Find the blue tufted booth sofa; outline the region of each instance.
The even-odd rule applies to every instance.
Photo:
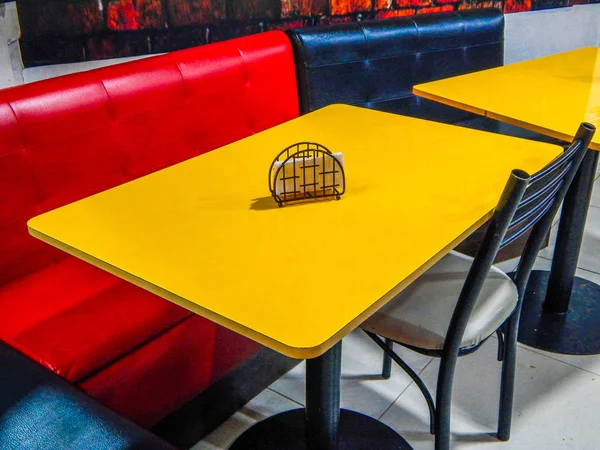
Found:
[[[490,8],[389,19],[337,24],[321,27],[295,29],[287,31],[293,45],[301,115],[333,103],[345,103],[373,109],[531,139],[559,142],[533,132],[448,106],[414,95],[411,90],[414,85],[504,65],[504,17],[500,10]]]

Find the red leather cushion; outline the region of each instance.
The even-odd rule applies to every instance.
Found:
[[[65,257],[64,253],[38,240],[32,238],[24,225],[26,217],[18,217],[13,220],[8,222],[0,223],[0,286],[4,283],[30,273],[36,273],[32,270],[42,268]]]
[[[42,210],[48,210],[116,185],[125,181],[123,157],[115,148],[111,119],[108,108],[108,99],[103,84],[88,72],[21,86],[21,91],[12,88],[7,95],[16,117],[26,151],[27,158],[33,169]]]
[[[0,337],[32,358],[71,381],[77,381],[129,352],[190,316],[190,312],[85,263],[69,258],[27,277],[22,278],[0,289],[0,308],[3,312],[0,324]]]
[[[116,151],[116,147],[111,139],[107,137],[104,129],[100,128],[79,133],[71,133],[70,138],[80,143],[80,147],[76,149],[65,145],[64,142],[52,142],[30,147],[28,153],[39,188],[40,195],[42,202],[41,206],[44,211],[58,207],[122,183],[126,181],[121,155]]]
[[[87,263],[71,257],[67,257],[61,261],[36,272],[0,287],[0,338],[9,342],[14,340],[15,336],[32,328],[82,302],[122,282],[117,278]]]
[[[38,145],[50,142],[63,141],[66,146],[83,152],[84,148],[78,148],[79,141],[69,144],[68,137],[72,134],[102,128],[109,132],[111,120],[107,106],[107,95],[101,82],[92,72],[82,72],[66,76],[54,78],[35,83],[26,84],[2,91],[3,101],[8,102],[14,111],[18,121],[21,133],[21,139],[26,147]]]
[[[127,160],[126,166],[129,179],[137,177],[184,160],[194,155],[194,144],[191,131],[184,127],[183,107],[185,96],[185,88],[180,71],[168,55],[164,55],[137,61],[130,64],[125,64],[108,67],[102,73],[102,80],[108,96],[114,127],[115,139]]]
[[[37,187],[21,141],[17,120],[11,107],[7,104],[0,104],[0,222],[7,222],[19,217],[36,214],[40,210],[37,206],[38,200]]]
[[[58,251],[41,242],[30,237],[24,225],[29,218],[40,213],[38,188],[21,139],[21,135],[17,120],[12,109],[9,104],[0,102],[0,286],[8,281],[41,268],[57,260],[60,256]]]
[[[104,404],[144,426],[149,427],[204,390],[212,381],[211,372],[213,364],[215,336],[217,325],[198,316],[194,316],[179,324],[100,371],[81,381],[78,386]]]
[[[273,31],[95,70],[0,90],[0,206],[7,206],[0,214],[0,284],[37,270],[63,256],[25,235],[21,229],[32,216],[218,147],[298,116],[298,101],[293,57],[289,41],[283,32]]]
[[[294,62],[289,40],[283,32],[273,31],[168,54],[179,68],[183,77],[187,96],[184,108],[185,126],[193,134],[197,152],[202,153],[271,127],[298,116],[299,112]]]
[[[80,382],[78,386],[106,405],[146,427],[152,426],[171,412],[199,394],[211,384],[256,352],[262,346],[195,315],[188,319],[100,371]]]
[[[224,327],[218,326],[215,340],[214,361],[212,366],[211,379],[215,381],[219,379],[231,370],[232,366],[236,365],[248,356],[259,350],[262,346],[254,341],[243,337],[232,331]]]
[[[32,216],[218,147],[298,116],[297,86],[291,45],[283,32],[273,31],[124,64],[15,87],[0,91],[0,338],[74,382],[84,379],[90,392],[106,399],[106,403],[146,424],[202,391],[206,385],[257,349],[258,345],[230,333],[225,340],[227,346],[214,351],[214,324],[197,317],[192,321],[198,328],[188,328],[187,311],[73,258],[28,235],[25,222]]]

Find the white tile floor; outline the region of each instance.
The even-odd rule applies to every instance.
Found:
[[[600,407],[600,356],[571,356],[551,354],[519,345],[513,430],[511,440],[505,443],[497,441],[491,434],[495,433],[500,364],[496,360],[496,338],[491,338],[478,352],[460,359],[455,382],[452,418],[453,448],[462,449],[600,449],[600,429],[597,424]],[[433,449],[433,440],[428,431],[428,415],[426,405],[414,383],[395,365],[391,380],[383,380],[378,376],[381,364],[381,352],[363,333],[356,331],[343,340],[342,406],[377,418],[403,435],[415,449]],[[214,432],[192,448],[196,450],[210,450],[225,449],[243,431],[254,423],[273,414],[302,406],[304,401],[304,364],[301,364],[269,387]],[[586,226],[584,242],[577,275],[600,283],[600,177],[596,184]],[[417,370],[428,386],[434,388],[438,365],[438,360],[401,349],[400,354]],[[552,248],[542,251],[535,268],[549,268]],[[516,267],[516,260],[502,264],[502,269],[510,271]]]

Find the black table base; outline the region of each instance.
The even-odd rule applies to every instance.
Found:
[[[581,355],[592,354],[600,354],[600,340],[598,339],[600,326],[600,286],[575,276],[599,155],[598,151],[588,150],[570,187],[564,200],[550,272],[533,271],[524,296],[522,315],[519,328],[518,341],[536,348],[552,352]]]
[[[341,341],[317,358],[306,360],[306,408],[285,412],[266,419],[253,426],[241,435],[230,448],[230,450],[383,450],[398,450],[411,449],[410,445],[397,433],[387,426],[374,419],[356,412],[340,409]]]
[[[600,354],[600,286],[592,282],[579,277],[575,277],[569,307],[567,313],[551,313],[543,311],[543,304],[545,300],[550,272],[546,271],[533,271],[528,284],[521,314],[518,341],[532,347],[556,353],[578,355]]]
[[[305,409],[298,409],[278,414],[264,420],[253,426],[240,436],[228,450],[307,450],[305,435]],[[402,437],[386,425],[377,420],[359,413],[342,409],[340,416],[338,435],[338,450],[400,450],[412,448]]]

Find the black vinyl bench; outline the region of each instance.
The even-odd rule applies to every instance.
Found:
[[[301,114],[305,114],[332,103],[343,103],[519,137],[555,143],[561,142],[527,130],[432,101],[412,94],[413,85],[500,66],[504,64],[504,17],[501,11],[490,8],[348,23],[317,27],[293,29],[287,32],[292,42],[296,66]]]
[[[102,405],[55,374],[16,351],[11,347],[0,341],[0,448],[14,450],[36,450],[46,449],[75,450],[175,450],[173,447],[146,430]]]

